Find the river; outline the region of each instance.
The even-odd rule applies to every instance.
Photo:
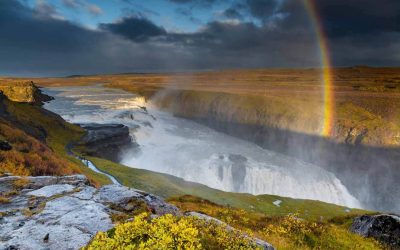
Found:
[[[350,207],[361,207],[360,202],[350,194],[346,188],[335,175],[317,166],[271,151],[262,148],[250,142],[224,134],[192,121],[176,117],[155,107],[150,102],[146,102],[143,98],[121,90],[105,88],[101,86],[48,88],[43,90],[47,94],[52,96],[56,99],[46,104],[45,108],[58,114],[71,123],[99,123],[103,124],[120,123],[129,127],[131,135],[139,145],[139,150],[134,148],[125,152],[121,163],[127,166],[165,173],[225,191],[249,193],[254,194],[270,194],[298,198],[318,200]]]

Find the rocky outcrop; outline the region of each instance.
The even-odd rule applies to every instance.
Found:
[[[351,227],[351,231],[365,237],[372,237],[379,241],[389,248],[392,249],[400,249],[400,217],[396,215],[382,214],[380,215],[365,215],[355,218]]]
[[[13,176],[0,177],[0,194],[15,193],[10,195],[7,202],[0,204],[0,249],[78,249],[86,245],[98,231],[106,231],[114,227],[112,216],[131,213],[137,209],[145,207],[149,211],[155,215],[171,214],[180,215],[179,210],[174,206],[165,202],[160,198],[142,191],[118,185],[108,185],[97,189],[89,185],[85,176],[79,175],[59,177],[52,176],[30,177],[24,178]],[[25,184],[18,184],[19,193],[15,192],[17,182]]]
[[[46,176],[30,177],[4,176],[0,177],[0,196],[7,196],[7,200],[0,203],[0,249],[19,249],[23,250],[38,249],[79,249],[87,245],[94,236],[100,231],[108,231],[115,226],[115,218],[124,218],[118,221],[130,220],[134,215],[145,211],[151,213],[152,218],[166,214],[171,214],[177,216],[193,216],[208,221],[212,221],[218,224],[226,225],[226,230],[237,230],[221,221],[212,217],[195,212],[190,212],[183,214],[173,205],[167,203],[159,197],[140,190],[133,189],[120,185],[108,185],[98,188],[89,185],[87,178],[82,175],[73,175],[71,176]],[[266,242],[255,238],[250,238],[259,248],[267,250],[274,250],[273,246]]]
[[[52,97],[46,95],[42,93],[40,89],[31,81],[25,82],[10,82],[0,83],[0,90],[6,97],[12,101],[17,102],[36,104],[40,105],[48,101],[52,100]]]
[[[120,124],[81,124],[80,126],[86,130],[87,132],[86,136],[81,140],[80,144],[85,146],[84,152],[89,155],[102,157],[116,162],[120,161],[120,156],[122,152],[127,149],[132,148],[138,146],[134,140],[131,136],[129,132],[129,128],[127,126]]]

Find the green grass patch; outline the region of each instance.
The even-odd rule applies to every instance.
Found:
[[[297,213],[303,218],[316,220],[327,219],[331,219],[335,217],[363,214],[368,211],[356,209],[349,209],[345,207],[318,201],[311,200],[295,199],[271,195],[255,195],[239,193],[226,192],[210,188],[204,185],[186,181],[180,178],[165,174],[158,173],[146,170],[131,168],[102,159],[90,157],[88,159],[92,161],[99,169],[112,175],[118,179],[123,185],[142,190],[158,195],[164,198],[172,198],[184,195],[190,195],[202,198],[224,206],[229,206],[243,209],[247,211],[260,213],[271,216],[279,216],[286,215],[290,213]],[[273,202],[277,200],[282,200],[280,207],[275,206]]]

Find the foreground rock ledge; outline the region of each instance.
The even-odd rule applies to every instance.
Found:
[[[31,177],[23,178],[15,176],[0,177],[0,193],[4,194],[12,192],[18,187],[19,192],[11,195],[8,202],[0,203],[0,249],[79,249],[87,244],[95,236],[98,231],[106,231],[114,227],[111,216],[115,214],[131,213],[139,208],[138,204],[145,204],[150,211],[156,216],[165,214],[182,215],[176,207],[153,195],[142,191],[118,185],[107,185],[97,189],[89,185],[88,181],[84,175],[74,175],[61,177],[49,176]],[[271,245],[263,241],[255,239],[256,244],[265,249],[274,249]]]

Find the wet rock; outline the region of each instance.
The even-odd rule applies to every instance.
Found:
[[[120,160],[120,154],[126,149],[138,146],[134,139],[130,136],[129,129],[127,126],[120,124],[81,124],[80,126],[84,128],[87,132],[87,135],[82,139],[81,143],[85,146],[86,150],[85,153],[95,156],[100,156],[109,160],[117,162]]]
[[[355,218],[351,227],[351,231],[365,237],[370,237],[374,238],[382,243],[392,249],[400,249],[400,217],[396,215],[382,214],[378,215],[366,215],[360,216]]]

